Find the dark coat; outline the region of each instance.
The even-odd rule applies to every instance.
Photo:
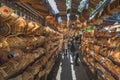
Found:
[[[72,53],[73,51],[73,54],[76,50],[74,40],[72,40],[71,42],[71,46],[70,49]]]

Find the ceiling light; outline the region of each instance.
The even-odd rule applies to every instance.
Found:
[[[53,0],[48,0],[49,3],[51,7],[54,12],[54,14],[58,14],[59,12],[58,8],[57,7],[56,2]]]

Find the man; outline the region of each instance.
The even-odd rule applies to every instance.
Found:
[[[77,67],[78,63],[79,53],[81,52],[80,48],[81,50],[81,39],[82,35],[78,35],[80,36],[75,37],[75,50],[76,48],[75,55],[75,64]]]

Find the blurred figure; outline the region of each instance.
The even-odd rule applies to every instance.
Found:
[[[72,52],[72,56],[73,58],[76,50],[75,47],[75,40],[76,39],[72,38],[71,43],[70,51]]]
[[[67,55],[68,49],[68,39],[65,39],[64,42],[64,55]]]
[[[75,63],[76,67],[78,64],[79,52],[79,46],[78,41],[79,43],[79,38],[77,37],[75,37],[75,50],[76,48],[75,55]]]
[[[78,64],[79,55],[81,52],[81,37],[82,35],[75,37],[75,51],[76,49],[75,54],[75,64],[76,66],[80,64]]]

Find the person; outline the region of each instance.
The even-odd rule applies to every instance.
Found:
[[[76,50],[75,49],[75,42],[74,37],[71,41],[71,45],[70,50],[72,52],[72,56],[73,58]]]
[[[75,56],[75,64],[77,67],[78,63],[79,53],[81,52],[80,48],[81,50],[81,35],[76,37],[75,38],[75,49],[76,47]]]
[[[67,55],[68,49],[68,40],[66,38],[64,41],[64,55]]]
[[[69,40],[68,41],[68,51],[70,51],[71,44]]]

